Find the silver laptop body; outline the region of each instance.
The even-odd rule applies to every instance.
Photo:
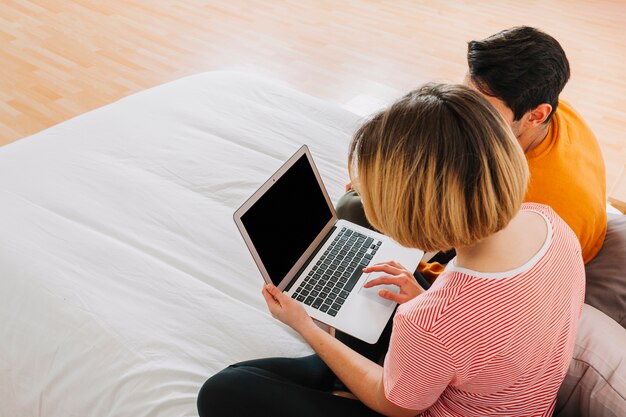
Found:
[[[271,283],[302,304],[312,318],[369,343],[377,341],[395,308],[396,304],[377,295],[382,287],[397,292],[396,286],[381,286],[369,289],[363,288],[365,282],[385,274],[380,273],[362,274],[362,267],[380,262],[394,260],[413,272],[423,255],[422,251],[403,247],[388,237],[345,220],[339,220],[308,148],[304,145],[234,213],[234,220],[265,281]]]

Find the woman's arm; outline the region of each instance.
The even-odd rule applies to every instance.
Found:
[[[359,400],[375,411],[387,416],[409,417],[420,413],[420,410],[411,410],[399,407],[387,400],[384,392],[383,379],[383,368],[354,351],[318,327],[308,315],[301,304],[292,299],[272,285],[266,285],[263,290],[263,295],[273,316],[300,333],[315,351]]]
[[[387,400],[384,392],[383,379],[383,368],[379,365],[359,354],[312,323],[311,327],[305,328],[301,334],[309,344],[328,366],[332,369],[335,374],[360,401],[375,411],[387,416],[407,417],[419,414],[421,410],[411,410],[399,407]]]

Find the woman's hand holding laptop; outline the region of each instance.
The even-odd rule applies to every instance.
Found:
[[[268,306],[268,308],[273,317],[292,328],[299,333],[302,334],[305,329],[311,325],[315,326],[313,320],[306,311],[301,303],[293,299],[272,284],[264,284],[262,294]]]

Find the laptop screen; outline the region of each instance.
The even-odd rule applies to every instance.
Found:
[[[305,153],[260,197],[260,199],[240,218],[273,283],[277,286],[331,219],[333,215]]]

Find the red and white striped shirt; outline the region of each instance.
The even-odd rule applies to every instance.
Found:
[[[545,218],[548,226],[548,236],[541,250],[525,265],[515,270],[496,274],[481,273],[458,267],[451,263],[428,291],[399,307],[395,316],[392,336],[384,367],[384,385],[386,397],[394,404],[408,409],[425,410],[421,416],[552,416],[557,391],[566,373],[572,356],[577,325],[584,299],[585,275],[580,246],[575,234],[550,207],[527,202],[521,210],[537,212]]]

